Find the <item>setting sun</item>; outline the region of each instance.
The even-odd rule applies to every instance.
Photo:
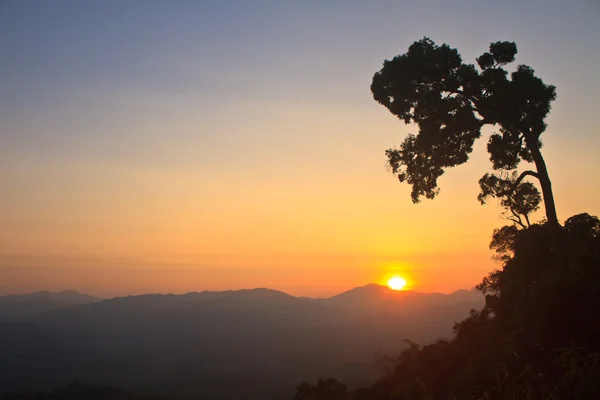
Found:
[[[394,290],[401,290],[405,287],[407,283],[406,280],[400,277],[395,276],[395,277],[390,278],[387,283],[390,288]]]

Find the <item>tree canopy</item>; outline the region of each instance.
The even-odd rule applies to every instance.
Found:
[[[467,400],[482,399],[498,400],[531,399],[549,400],[560,399],[600,399],[600,320],[596,317],[600,301],[600,218],[584,213],[570,217],[556,230],[547,223],[536,224],[520,229],[514,225],[495,230],[490,247],[497,252],[502,268],[490,273],[477,288],[486,295],[486,305],[480,310],[472,310],[468,317],[454,325],[454,337],[423,345],[408,341],[408,347],[393,359],[393,366],[372,384],[350,390],[337,381],[329,380],[327,386],[321,380],[315,385],[304,384],[298,388],[297,399],[346,400],[377,400],[381,399],[416,400],[447,399]],[[562,250],[558,263],[554,252],[554,237],[557,233]]]
[[[371,88],[375,99],[403,121],[417,125],[419,133],[408,135],[399,148],[386,150],[389,165],[400,181],[412,184],[412,200],[417,203],[421,197],[434,198],[439,192],[437,180],[446,169],[466,162],[484,125],[489,124],[498,130],[490,136],[487,147],[494,172],[481,177],[479,200],[482,204],[490,197],[499,198],[511,225],[495,230],[490,245],[502,267],[488,274],[476,288],[485,296],[485,306],[454,325],[454,337],[422,346],[408,340],[408,348],[393,358],[393,366],[373,384],[350,390],[335,380],[299,386],[296,398],[330,400],[429,399],[496,400],[531,399],[600,399],[600,320],[596,316],[600,301],[600,218],[584,213],[569,217],[561,227],[557,219],[549,176],[541,152],[541,136],[546,128],[545,119],[556,96],[554,87],[543,83],[529,66],[520,65],[510,74],[503,67],[515,60],[516,44],[509,42],[491,43],[489,51],[477,58],[477,66],[463,63],[457,50],[424,38],[410,46],[408,52],[385,62],[383,68],[375,74]],[[543,197],[548,221],[531,223],[529,215],[539,208]],[[535,170],[517,171],[521,161],[535,164]],[[542,193],[530,182],[522,181],[529,176],[539,179]],[[332,392],[331,387],[343,389]]]
[[[481,128],[486,125],[494,126],[498,131],[490,136],[487,147],[493,169],[503,171],[515,171],[522,161],[535,163],[536,171],[525,171],[513,180],[514,186],[502,193],[491,191],[488,195],[504,197],[516,189],[527,175],[537,178],[541,185],[548,223],[558,225],[551,184],[545,163],[540,151],[542,145],[541,136],[546,129],[545,119],[550,111],[550,104],[556,97],[555,87],[544,83],[529,66],[520,65],[510,74],[504,67],[515,60],[517,48],[513,42],[495,42],[490,45],[489,50],[476,59],[477,65],[464,63],[458,51],[445,44],[438,46],[428,37],[413,43],[406,53],[384,61],[383,68],[374,75],[371,88],[374,99],[405,123],[415,123],[419,133],[408,135],[400,146],[386,151],[389,165],[401,182],[412,184],[411,198],[416,204],[423,196],[432,200],[439,192],[438,179],[446,169],[467,162],[475,141],[481,137]]]

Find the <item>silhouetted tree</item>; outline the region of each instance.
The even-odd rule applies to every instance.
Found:
[[[468,318],[455,324],[452,340],[439,340],[423,347],[407,340],[408,346],[400,355],[388,358],[392,363],[391,367],[373,384],[349,392],[347,398],[353,400],[408,399],[423,400],[440,399],[473,400],[478,399],[501,400],[532,399],[600,399],[600,320],[597,316],[600,301],[600,219],[588,214],[579,214],[564,220],[564,226],[553,227],[547,223],[539,223],[524,227],[508,226],[495,230],[490,247],[495,250],[502,264],[500,269],[492,272],[478,287],[486,296],[486,306],[480,310],[472,310]],[[301,397],[296,399],[333,399],[337,397]],[[555,243],[560,246],[558,258],[555,253]],[[305,383],[305,389],[315,388],[320,385],[311,386]],[[322,389],[319,393],[330,393]]]
[[[518,49],[512,42],[495,42],[490,45],[489,51],[477,58],[477,66],[463,63],[458,51],[445,44],[438,46],[428,37],[412,44],[406,53],[385,61],[381,70],[374,75],[371,88],[374,99],[407,124],[415,123],[419,130],[418,135],[410,134],[398,148],[385,151],[390,166],[401,182],[405,181],[412,185],[412,201],[417,203],[422,195],[432,200],[438,193],[437,179],[444,173],[444,169],[465,163],[473,149],[474,141],[481,136],[481,128],[485,125],[497,126],[498,132],[491,135],[487,147],[494,170],[516,170],[521,160],[534,163],[537,170],[526,170],[516,177],[511,188],[501,194],[509,196],[528,175],[537,178],[541,184],[547,219],[551,226],[559,226],[550,179],[541,151],[541,136],[546,128],[545,119],[550,110],[550,103],[556,98],[555,87],[546,84],[534,74],[534,69],[521,64],[510,75],[504,66],[514,61]],[[499,192],[491,192],[487,195],[499,195]]]

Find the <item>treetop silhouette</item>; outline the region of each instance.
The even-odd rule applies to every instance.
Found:
[[[555,87],[544,83],[529,66],[519,65],[511,74],[503,67],[516,59],[517,47],[513,42],[495,42],[490,45],[489,51],[477,58],[477,66],[463,63],[459,52],[445,44],[438,46],[430,38],[424,38],[410,45],[408,52],[384,61],[383,68],[374,75],[371,88],[374,99],[407,124],[414,123],[418,126],[418,134],[409,134],[399,148],[386,150],[389,165],[401,182],[407,182],[412,185],[411,199],[417,204],[422,196],[432,200],[439,192],[437,181],[446,168],[456,166],[467,162],[475,141],[481,136],[481,128],[487,124],[499,129],[489,139],[487,148],[493,168],[504,174],[516,170],[521,160],[534,163],[535,170],[526,170],[512,180],[508,186],[491,181],[484,176],[484,184],[496,183],[496,187],[482,186],[481,202],[488,196],[504,198],[513,195],[526,176],[533,176],[540,181],[548,222],[553,225],[559,225],[549,175],[540,150],[542,146],[541,136],[546,129],[545,119],[551,109],[550,104],[556,97]],[[520,191],[520,196],[528,197],[529,205],[524,209],[514,211],[525,216],[535,208],[535,191],[529,185]]]

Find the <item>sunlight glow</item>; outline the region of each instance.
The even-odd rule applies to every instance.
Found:
[[[405,279],[404,279],[400,277],[396,276],[391,278],[390,278],[387,283],[390,288],[394,290],[401,290],[405,287],[407,283]]]

